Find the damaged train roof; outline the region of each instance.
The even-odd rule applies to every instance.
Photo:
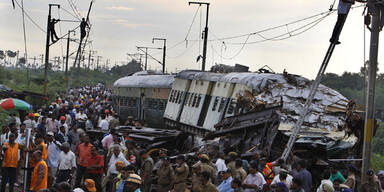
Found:
[[[249,72],[243,73],[231,73],[225,74],[206,72],[191,70],[187,70],[181,72],[176,75],[177,78],[196,80],[216,81],[243,84],[253,89],[253,94],[256,100],[262,102],[267,105],[273,105],[282,102],[282,109],[280,113],[282,123],[294,124],[300,118],[300,113],[303,109],[305,100],[308,96],[310,92],[312,81],[300,76],[286,73],[281,74],[265,73],[253,73]],[[310,108],[310,112],[305,119],[303,126],[308,127],[325,128],[329,130],[336,130],[343,126],[345,121],[345,116],[340,113],[336,113],[332,111],[328,110],[331,106],[344,109],[349,100],[336,91],[323,85],[320,85]]]
[[[172,88],[172,85],[174,81],[174,75],[164,75],[157,73],[156,73],[149,71],[141,71],[143,72],[138,72],[134,74],[131,76],[127,76],[119,79],[114,82],[113,86],[116,87],[127,87],[146,88]]]

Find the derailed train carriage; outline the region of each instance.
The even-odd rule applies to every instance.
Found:
[[[304,102],[308,95],[310,90],[311,81],[302,77],[285,73],[283,74],[241,72],[243,73],[216,73],[186,70],[177,74],[171,90],[164,116],[166,125],[172,128],[176,128],[193,134],[204,135],[208,132],[216,131],[215,125],[225,118],[247,112],[252,108],[273,106],[281,104],[280,117],[279,121],[286,123],[294,124],[304,106]],[[345,115],[341,114],[334,114],[326,111],[326,108],[333,107],[345,108],[348,102],[346,98],[339,93],[325,86],[321,85],[319,88],[304,125],[310,127],[314,127],[331,130],[332,129],[339,129],[344,126]]]
[[[174,75],[165,75],[149,71],[145,71],[136,73],[130,76],[124,77],[114,82],[113,89],[112,87],[114,108],[118,113],[121,120],[125,121],[130,116],[138,120],[147,124],[151,127],[156,127],[160,128],[163,127],[163,115],[172,86],[174,79]]]

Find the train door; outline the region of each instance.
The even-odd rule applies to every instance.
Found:
[[[202,127],[206,118],[210,102],[211,102],[212,96],[212,91],[215,84],[215,82],[209,82],[209,86],[207,92],[207,94],[205,96],[201,112],[200,113],[199,118],[197,124],[197,126]]]

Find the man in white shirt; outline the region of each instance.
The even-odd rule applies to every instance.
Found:
[[[23,123],[26,125],[27,130],[28,128],[32,129],[36,128],[37,125],[36,124],[34,120],[34,115],[33,113],[29,113],[27,117],[26,115],[26,121],[25,119]]]
[[[113,147],[113,153],[109,161],[109,170],[110,175],[115,175],[115,176],[119,173],[116,169],[116,165],[115,165],[117,161],[121,161],[124,162],[124,167],[125,167],[131,164],[126,160],[126,159],[121,151],[121,150],[120,146],[115,144]]]
[[[245,188],[244,192],[256,192],[263,189],[263,188],[266,183],[266,182],[263,175],[259,172],[258,171],[258,164],[256,163],[251,163],[251,165],[249,171],[250,172],[244,181],[243,184],[244,190]]]
[[[79,113],[78,114],[77,112],[75,117],[77,118],[75,118],[77,122],[78,128],[83,128],[84,130],[85,126],[85,123],[88,118],[86,114],[84,112],[83,114],[83,109],[81,108]]]
[[[105,114],[102,114],[101,117],[102,120],[100,121],[98,127],[102,130],[108,130],[109,128],[109,123],[106,119],[106,118]]]
[[[223,171],[226,171],[227,169],[225,162],[225,153],[221,151],[220,153],[219,151],[219,158],[217,159],[215,164],[217,169],[217,173],[219,173]]]
[[[59,156],[61,151],[60,149],[60,145],[54,139],[54,133],[52,132],[48,132],[47,135],[47,139],[46,137],[48,147],[47,148],[48,156],[47,160],[48,170],[48,183],[50,187],[54,182],[55,175],[57,172]]]
[[[289,189],[292,184],[293,177],[290,175],[288,173],[285,169],[281,169],[279,174],[275,176],[272,182],[271,181],[271,185],[275,185],[280,182],[286,183],[285,184]]]
[[[58,161],[58,172],[57,176],[56,183],[65,182],[67,182],[72,176],[75,171],[76,167],[76,158],[75,154],[71,151],[70,150],[69,151],[70,147],[69,143],[64,143],[62,146],[63,151],[61,152],[60,153]]]

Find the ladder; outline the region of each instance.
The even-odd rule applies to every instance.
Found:
[[[293,132],[289,139],[286,147],[283,153],[281,158],[286,161],[293,147],[300,130],[301,127],[308,113],[314,97],[320,84],[320,83],[325,72],[334,50],[336,45],[335,43],[331,43],[326,54],[321,66],[318,72],[315,80],[312,85],[309,95],[304,105],[304,108],[301,113],[299,119],[296,123],[293,129]],[[342,27],[340,28],[342,29],[344,25],[345,21],[347,17],[346,16],[342,23]],[[337,37],[341,36],[340,35],[341,30],[338,32]]]

